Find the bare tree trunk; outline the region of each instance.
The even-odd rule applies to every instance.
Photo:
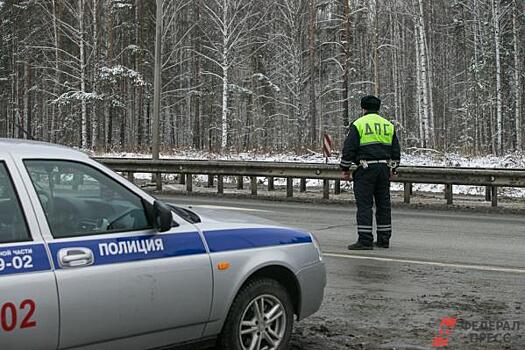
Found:
[[[494,32],[496,75],[496,131],[497,135],[496,142],[496,153],[501,154],[503,150],[502,134],[503,132],[503,120],[501,82],[501,68],[500,45],[500,15],[499,0],[492,0],[493,24]]]
[[[10,137],[16,137],[16,128],[17,102],[16,95],[17,91],[18,81],[16,73],[16,37],[17,39],[15,21],[12,21],[12,27],[11,48],[11,57],[10,64],[13,73],[11,81],[11,91],[9,104],[10,108],[11,120],[7,123],[10,124],[10,131],[7,136]]]
[[[32,78],[33,73],[32,68],[29,62],[26,62],[25,64],[27,68],[27,85],[25,85],[29,88],[25,92],[26,101],[24,101],[24,104],[27,104],[27,108],[25,105],[26,113],[26,126],[27,138],[33,139],[34,131],[33,132],[34,126],[33,115],[32,110],[33,112],[32,92],[31,90],[33,82],[32,83],[33,77]]]
[[[59,33],[57,18],[59,11],[57,11],[57,7],[56,0],[52,0],[53,14],[53,36],[55,51],[54,49],[55,57],[55,63],[54,67],[55,71],[54,73],[55,79],[53,90],[54,96],[57,97],[60,89],[59,82],[60,84],[59,61],[60,58],[59,53],[59,42],[58,31]],[[56,132],[57,108],[56,103],[53,103],[52,106],[50,128],[48,139],[51,142],[56,142]],[[57,109],[60,110],[60,108]]]
[[[107,115],[106,116],[106,125],[107,135],[106,150],[108,151],[112,149],[113,144],[113,140],[114,118],[114,110],[111,101],[107,101],[107,106],[108,104],[106,111]]]
[[[163,11],[163,0],[156,0],[156,28],[155,51],[155,60],[154,83],[154,98],[152,130],[152,159],[159,159],[160,143],[160,137],[159,128],[161,108],[161,92],[162,86],[161,82],[162,56],[162,33]]]
[[[310,105],[309,109],[310,119],[310,146],[315,147],[317,139],[317,117],[316,112],[317,108],[316,101],[315,80],[316,76],[316,61],[315,63],[316,55],[315,39],[316,25],[316,0],[309,0],[309,60],[310,72],[309,91]]]
[[[228,144],[228,108],[229,110],[228,101],[228,88],[229,84],[228,77],[229,62],[228,57],[228,44],[229,46],[228,38],[229,34],[228,29],[228,4],[229,6],[228,0],[223,0],[222,24],[223,26],[223,46],[221,66],[222,70],[222,102],[221,125],[221,151],[225,150]]]
[[[346,130],[350,124],[349,97],[349,83],[351,68],[351,20],[349,4],[349,0],[341,0],[343,4],[343,27],[341,44],[343,53],[343,63],[342,61],[343,73],[342,89],[343,97],[343,124]]]
[[[23,132],[23,139],[31,138],[29,131],[30,119],[29,121],[30,115],[29,97],[30,79],[30,71],[29,64],[26,60],[24,63],[23,61],[24,67],[24,72],[23,95],[23,106],[22,121],[20,126]]]
[[[93,45],[94,64],[93,67],[93,92],[97,94],[97,87],[99,64],[98,34],[98,0],[92,0],[92,5]],[[91,145],[93,149],[97,148],[98,144],[99,124],[99,119],[97,115],[97,103],[93,103],[92,107],[91,126]]]
[[[432,29],[430,21],[428,32],[427,27],[424,22],[424,16],[425,10],[423,6],[423,0],[420,0],[420,13],[421,11],[424,26],[423,29],[423,33],[425,48],[426,56],[426,66],[428,73],[428,90],[429,112],[429,129],[431,145],[432,147],[436,147],[435,131],[434,108],[433,88],[434,82],[433,70],[432,65],[432,57],[433,53],[432,48],[430,44],[431,42],[427,33],[431,33]],[[430,2],[430,6],[433,6],[432,0]]]
[[[516,149],[520,152],[523,148],[523,134],[521,118],[521,106],[522,96],[521,91],[520,68],[520,48],[518,44],[519,42],[519,29],[517,26],[517,15],[518,9],[517,2],[518,1],[514,0],[513,23],[514,59],[514,82],[515,104],[515,117],[516,139]]]
[[[379,67],[380,63],[379,50],[379,23],[378,19],[379,5],[378,0],[373,0],[373,17],[372,21],[373,25],[372,42],[373,67],[374,87],[374,95],[379,96],[381,91],[380,80],[380,74]]]
[[[113,96],[109,96],[109,99],[106,99],[104,106],[104,127],[105,131],[104,140],[104,147],[107,151],[112,148],[113,138],[112,131],[113,133],[113,119],[114,113],[112,103]],[[108,38],[107,47],[107,61],[108,65],[112,65],[113,63],[115,47],[115,34],[114,21],[115,21],[113,12],[111,9],[111,0],[105,0],[109,10],[107,14],[107,33]]]
[[[86,67],[85,54],[84,31],[84,0],[78,0],[78,8],[79,12],[78,16],[79,24],[79,40],[80,62],[80,72],[81,94],[81,148],[86,150],[89,146],[88,144],[87,115],[86,92]]]
[[[143,19],[144,5],[142,0],[136,0],[135,6],[136,30],[136,46],[141,49],[139,53],[135,53],[135,67],[136,71],[142,74],[144,73],[142,52],[143,46]],[[138,148],[142,150],[144,144],[145,124],[144,110],[143,106],[146,104],[144,100],[145,91],[143,86],[135,87],[135,107],[137,131],[137,142]]]
[[[395,120],[399,122],[402,125],[404,125],[403,117],[401,111],[401,101],[400,94],[401,96],[400,81],[398,54],[399,50],[395,49],[396,50],[391,50],[392,60],[392,78],[394,90],[394,102]],[[395,21],[390,12],[390,21],[391,31],[393,38],[393,42],[401,45],[399,37],[397,20]]]
[[[228,144],[228,87],[229,83],[228,78],[228,73],[227,56],[226,52],[223,52],[222,81],[222,102],[221,125],[221,151],[225,150]]]
[[[426,147],[424,117],[422,98],[423,93],[421,72],[422,72],[420,56],[420,46],[419,25],[416,21],[414,31],[415,35],[416,57],[416,80],[417,112],[419,128],[420,147]]]
[[[419,40],[418,39],[419,49],[419,59],[421,74],[422,102],[422,108],[423,116],[422,114],[423,133],[423,143],[424,147],[433,147],[433,143],[431,137],[429,117],[430,119],[429,108],[429,89],[427,61],[427,55],[425,41],[425,31],[423,13],[422,0],[419,0],[419,6],[420,12],[418,16],[417,33]]]
[[[201,123],[202,114],[201,113],[201,93],[193,93],[191,96],[193,102],[192,106],[193,112],[193,137],[192,141],[193,147],[199,150],[203,149]],[[194,51],[192,55],[193,68],[192,85],[192,89],[196,89],[200,92],[202,88],[201,86],[202,82],[202,69],[200,56],[196,53],[201,51],[201,32],[199,31],[193,41]],[[194,1],[194,15],[195,19],[199,24],[201,16],[201,0]]]
[[[474,151],[477,156],[480,151],[483,137],[482,126],[483,123],[480,120],[480,116],[478,112],[478,106],[479,96],[478,74],[476,69],[473,73],[474,83],[474,98],[473,96],[474,104],[474,110],[473,110],[475,122],[475,130]],[[474,26],[473,30],[474,52],[474,59],[475,65],[479,61],[478,44],[478,28],[479,24],[478,13],[477,6],[478,8],[477,0],[474,0]]]
[[[494,136],[492,131],[493,131],[495,126],[494,123],[494,112],[491,108],[489,118],[489,129],[491,144],[491,152],[495,154],[499,152],[498,150],[496,138]]]

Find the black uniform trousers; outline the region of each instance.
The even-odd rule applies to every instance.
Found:
[[[361,166],[358,167],[353,176],[354,180],[354,191],[357,207],[357,215],[358,241],[364,245],[368,246],[373,244],[373,203],[375,199],[376,211],[376,224],[377,238],[378,242],[388,243],[392,233],[391,218],[390,183],[390,168],[385,164],[377,163],[379,164],[369,164],[366,169]]]

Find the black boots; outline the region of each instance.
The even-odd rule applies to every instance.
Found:
[[[348,246],[348,250],[373,250],[373,245],[365,245],[359,241],[355,243]]]
[[[389,248],[389,242],[387,241],[383,241],[379,240],[374,243],[375,248],[376,247],[381,248]]]
[[[348,250],[373,250],[374,246],[378,248],[389,248],[389,242],[381,241],[377,241],[372,245],[365,245],[359,241],[355,243],[348,246]]]
[[[348,246],[348,250],[373,250],[374,247],[381,248],[389,248],[389,240],[379,239],[378,240],[369,245],[362,242],[358,240],[357,242]]]

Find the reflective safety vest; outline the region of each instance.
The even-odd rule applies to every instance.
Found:
[[[391,146],[394,134],[394,125],[390,122],[377,114],[367,114],[353,122],[353,123],[359,133],[360,139],[360,145],[365,145],[378,144]]]

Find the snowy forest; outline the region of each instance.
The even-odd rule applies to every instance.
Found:
[[[157,3],[162,5],[160,24],[161,79],[160,114],[161,149],[191,149],[215,152],[246,151],[300,152],[308,149],[320,151],[322,134],[331,133],[336,149],[342,144],[349,124],[362,113],[358,102],[363,95],[374,94],[383,99],[381,114],[394,122],[402,145],[471,154],[503,154],[522,149],[524,132],[525,2],[520,0],[140,0],[0,0],[0,137],[16,137],[47,141],[98,151],[149,151],[151,146]]]

